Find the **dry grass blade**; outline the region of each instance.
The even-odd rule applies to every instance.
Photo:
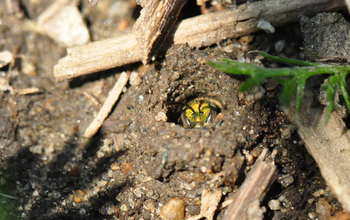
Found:
[[[118,80],[113,88],[110,92],[105,102],[100,110],[98,114],[93,121],[84,132],[84,137],[89,138],[91,138],[99,129],[103,123],[103,122],[107,117],[114,105],[118,99],[121,93],[123,88],[126,84],[129,78],[129,75],[125,72],[123,72],[120,76]]]
[[[264,149],[254,165],[254,166],[247,176],[245,180],[235,195],[231,204],[227,209],[225,213],[224,220],[233,220],[248,219],[251,217],[252,209],[256,210],[256,214],[262,213],[259,207],[259,202],[263,199],[265,194],[269,189],[273,182],[275,181],[277,173],[276,171],[276,167],[272,161],[265,161],[265,157],[267,153],[267,149]]]

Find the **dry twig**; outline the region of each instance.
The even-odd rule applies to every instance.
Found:
[[[57,81],[61,81],[104,70],[109,69],[128,64],[141,61],[142,57],[142,53],[138,46],[138,43],[133,33],[130,33],[121,37],[102,41],[99,41],[80,46],[73,47],[67,49],[67,56],[62,58],[54,68],[54,75]]]
[[[112,90],[110,91],[108,96],[105,102],[100,110],[98,114],[93,121],[88,127],[85,131],[84,136],[84,137],[89,138],[91,138],[99,129],[103,123],[103,122],[107,117],[120,95],[124,86],[125,86],[127,82],[129,77],[127,73],[123,72],[120,76],[118,80]]]
[[[341,0],[311,0],[307,1],[301,0],[266,0],[242,5],[234,10],[224,10],[183,20],[168,38],[164,44],[179,44],[188,43],[192,47],[198,47],[207,46],[228,38],[236,38],[259,30],[257,27],[258,21],[265,20],[275,26],[279,26],[289,22],[297,21],[300,14],[308,15],[312,15],[318,12],[336,10],[345,7],[345,3]],[[57,81],[68,79],[132,63],[141,61],[143,59],[142,50],[139,46],[134,34],[129,34],[121,37],[92,43],[81,46],[69,48],[66,57],[62,58],[54,68],[54,75]]]
[[[264,197],[265,193],[267,192],[274,181],[275,181],[277,173],[276,171],[276,167],[272,161],[264,161],[267,153],[267,149],[264,149],[251,170],[243,183],[240,187],[238,191],[234,196],[233,201],[226,211],[223,220],[241,220],[248,219],[249,216],[251,216],[252,209],[257,210],[258,212],[260,202]]]

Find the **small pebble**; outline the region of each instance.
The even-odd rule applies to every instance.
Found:
[[[257,25],[257,28],[261,29],[268,33],[273,33],[275,32],[275,28],[267,21],[263,20],[260,20]]]
[[[33,203],[29,203],[24,206],[25,211],[27,211],[31,210],[32,204]]]
[[[294,182],[294,180],[293,176],[292,176],[288,174],[286,175],[282,175],[284,176],[279,177],[277,181],[284,187],[287,187]]]
[[[61,195],[61,193],[57,191],[53,191],[48,193],[48,197],[55,199],[59,198]]]
[[[321,198],[320,197],[316,203],[316,210],[317,216],[319,220],[328,220],[330,218],[332,210],[332,207],[325,199]]]
[[[160,211],[160,215],[162,220],[180,220],[184,217],[185,211],[185,202],[182,200],[178,198],[175,198],[171,199],[162,207]]]
[[[310,198],[309,200],[308,198],[308,203],[311,204],[316,200],[314,198]]]
[[[325,190],[324,189],[320,189],[316,191],[313,193],[314,198],[315,197],[319,197],[325,195]]]
[[[82,202],[86,193],[84,192],[86,191],[80,190],[76,190],[74,193],[73,197],[74,201],[74,202],[78,203]]]
[[[128,211],[128,208],[126,204],[122,204],[120,207],[120,210],[124,212]]]
[[[26,60],[22,59],[21,65],[23,74],[30,76],[34,76],[38,73],[36,73],[36,68],[34,64],[29,62]]]
[[[113,215],[117,212],[117,208],[115,206],[113,202],[109,201],[107,203],[103,204],[100,210],[100,213],[103,215]]]
[[[278,200],[270,200],[268,203],[269,208],[272,210],[277,211],[275,210],[280,210],[281,206],[280,205],[280,201]]]
[[[157,122],[161,121],[166,122],[168,119],[165,113],[161,111],[161,112],[158,113],[155,117],[156,121],[159,121]]]
[[[174,71],[172,76],[172,80],[175,81],[180,78],[180,72],[176,71]]]
[[[0,77],[0,91],[5,91],[9,90],[10,86],[8,80],[2,77]],[[1,59],[0,61],[1,63]]]
[[[310,212],[309,214],[308,212],[308,217],[313,220],[317,217],[315,212]]]
[[[136,188],[136,190],[135,188],[133,192],[136,197],[141,198],[142,196],[142,190],[140,188]]]
[[[13,59],[13,55],[10,51],[6,50],[5,51],[1,51],[0,54],[0,67],[1,69],[4,65],[5,66],[10,63]]]
[[[284,40],[280,40],[276,42],[275,43],[274,47],[276,52],[278,53],[282,52],[283,49],[286,43],[286,41]]]
[[[111,167],[111,168],[113,171],[120,170],[120,167],[118,163],[116,162],[112,164]]]
[[[329,220],[350,220],[350,213],[339,211],[335,213],[336,214],[332,216]]]
[[[133,71],[130,76],[129,83],[130,81],[130,85],[135,86],[137,86],[141,84],[142,83],[142,79],[141,78],[137,72]]]
[[[151,189],[146,192],[146,197],[151,197],[153,194],[153,189],[152,191]]]
[[[60,8],[57,12],[55,12],[48,20],[45,11],[40,15],[38,19],[38,27],[43,33],[47,35],[60,44],[62,44],[67,47],[73,47],[71,46],[81,45],[85,44],[90,41],[89,31],[88,30],[81,14],[78,8],[72,5],[68,5]]]
[[[144,209],[151,211],[155,209],[154,202],[151,200],[146,200],[143,204]]]
[[[85,215],[86,213],[86,209],[82,208],[79,210],[79,214],[81,215]]]
[[[39,145],[36,145],[29,147],[30,152],[34,154],[42,154],[43,152],[43,147]]]

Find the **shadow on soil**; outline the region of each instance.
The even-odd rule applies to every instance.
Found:
[[[123,151],[114,152],[108,156],[96,159],[96,153],[100,146],[101,135],[88,142],[84,147],[83,159],[76,163],[72,162],[72,158],[76,158],[79,146],[73,138],[65,144],[61,153],[57,154],[50,164],[45,164],[43,160],[29,150],[29,147],[22,148],[15,157],[8,158],[9,167],[8,172],[7,184],[0,191],[9,194],[9,192],[17,192],[18,201],[6,198],[13,208],[7,208],[0,211],[6,219],[19,219],[19,213],[16,213],[19,203],[26,204],[23,208],[24,210],[29,209],[26,216],[22,215],[22,219],[80,219],[84,216],[84,219],[101,219],[102,215],[98,210],[108,201],[115,201],[116,196],[124,189],[133,185],[132,180],[127,179],[123,182],[119,183],[93,194],[89,199],[85,199],[81,204],[75,205],[72,201],[73,190],[79,190],[88,191],[91,186],[95,186],[93,180],[101,178],[101,173],[105,172],[111,164],[127,152]],[[67,172],[67,164],[74,164],[71,170]],[[23,195],[30,195],[35,194],[37,195],[29,197]],[[81,212],[86,212],[85,217]],[[25,192],[21,192],[24,188]]]

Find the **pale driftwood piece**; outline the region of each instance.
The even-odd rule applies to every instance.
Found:
[[[59,60],[58,64],[54,66],[54,75],[57,81],[61,81],[104,70],[113,68],[132,63],[141,61],[142,57],[142,54],[138,47],[138,43],[133,33],[131,33],[121,37],[102,41],[95,42],[80,46],[73,47],[67,49],[67,56]]]
[[[188,0],[149,0],[144,3],[139,17],[133,27],[133,31],[138,41],[143,54],[143,58],[142,61],[144,64],[148,64],[168,35],[172,29],[182,8],[187,1]]]
[[[164,44],[179,44],[188,43],[192,47],[198,47],[207,46],[219,42],[224,39],[238,37],[259,30],[256,26],[260,19],[265,19],[275,26],[279,26],[289,22],[296,21],[300,14],[307,15],[312,15],[318,12],[337,10],[345,7],[345,3],[341,0],[306,0],[267,0],[242,5],[234,10],[225,10],[210,14],[202,15],[181,21],[174,34],[171,34]],[[136,38],[133,34],[129,34],[122,37],[100,41],[67,49],[68,53],[66,57],[62,58],[54,68],[54,75],[57,81],[60,81],[128,64],[141,61],[143,57],[142,52],[138,45]]]
[[[89,138],[93,137],[99,129],[108,115],[121,94],[123,88],[126,84],[129,78],[129,75],[125,72],[123,72],[120,76],[118,80],[112,90],[110,91],[108,96],[105,102],[97,115],[94,119],[92,123],[87,127],[84,133],[84,137]]]
[[[306,148],[310,154],[315,160],[319,167],[322,175],[326,182],[342,205],[347,212],[350,212],[350,137],[350,133],[345,124],[336,111],[332,113],[327,124],[325,124],[326,109],[316,109],[309,106],[303,106],[301,110],[302,114],[296,114],[291,108],[285,111],[292,122],[296,124],[298,128],[298,132],[305,144]]]
[[[241,220],[248,219],[249,214],[250,210],[254,207],[257,200],[262,201],[266,192],[267,192],[272,184],[275,180],[277,175],[276,167],[273,161],[264,161],[267,153],[267,149],[265,148],[255,163],[252,169],[248,174],[242,185],[240,187],[237,193],[233,196],[233,201],[227,209],[223,218],[223,220]]]
[[[206,46],[220,42],[222,40],[229,38],[235,38],[255,32],[259,30],[257,24],[264,19],[274,26],[279,26],[288,23],[297,21],[299,19],[299,15],[313,15],[319,12],[337,10],[345,6],[344,0],[307,0],[309,1],[301,0],[267,0],[241,5],[234,10],[226,10],[208,14],[189,19],[183,20],[179,25],[174,34],[173,40],[175,44],[186,43],[193,47],[199,47]]]

